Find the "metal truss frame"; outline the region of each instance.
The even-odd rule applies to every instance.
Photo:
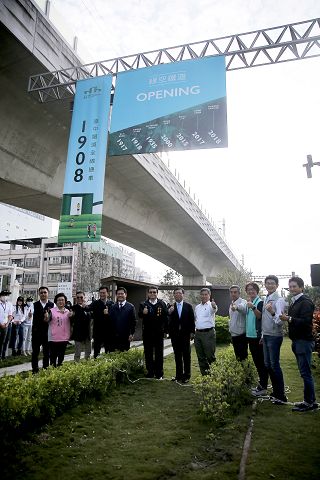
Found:
[[[66,69],[31,76],[29,80],[28,92],[36,96],[41,103],[74,97],[76,81],[109,74],[116,75],[117,73],[161,64],[178,62],[184,60],[200,58],[209,56],[222,55],[226,56],[226,67],[227,71],[235,70],[279,63],[315,57],[320,55],[320,18],[239,34],[151,51],[73,67]]]

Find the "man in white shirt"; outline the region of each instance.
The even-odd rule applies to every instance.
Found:
[[[216,338],[215,329],[215,315],[218,309],[218,308],[214,300],[210,301],[211,292],[209,288],[201,288],[200,293],[201,303],[195,307],[195,327],[196,327],[194,343],[198,359],[199,367],[202,375],[207,375],[211,363],[215,361]]]
[[[6,354],[7,346],[10,340],[11,332],[11,322],[13,318],[13,307],[12,303],[7,300],[7,298],[10,294],[10,292],[3,290],[0,293],[0,358],[4,361]]]
[[[230,294],[231,302],[229,309],[229,329],[231,336],[234,351],[236,358],[240,361],[247,359],[248,355],[248,343],[246,335],[246,320],[247,302],[240,297],[240,287],[237,285],[232,285],[229,290]]]

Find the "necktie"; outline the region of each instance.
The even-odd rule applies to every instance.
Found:
[[[121,311],[122,306],[123,306],[121,302],[119,304],[119,308]]]
[[[177,303],[177,308],[179,319],[181,316],[181,303]]]

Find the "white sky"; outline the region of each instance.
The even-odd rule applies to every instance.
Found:
[[[258,275],[272,274],[290,274],[293,270],[310,284],[310,263],[320,263],[319,240],[319,217],[320,167],[313,167],[313,179],[308,179],[302,165],[310,153],[315,161],[320,161],[319,132],[320,94],[319,88],[320,62],[319,58],[227,72],[227,89],[229,148],[171,153],[171,160],[214,219],[218,221],[225,217],[227,241],[239,259],[244,253],[245,265]],[[65,19],[71,18],[80,43],[87,45],[88,56],[81,55],[86,63],[166,47],[264,28],[320,17],[320,0],[177,0],[123,0],[119,2],[108,0],[52,0],[53,9],[60,11]],[[137,266],[159,271],[159,263],[146,262],[145,255],[137,255]]]

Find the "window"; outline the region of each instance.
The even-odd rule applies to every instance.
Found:
[[[60,280],[60,273],[49,273],[47,278],[48,280],[48,282],[59,282]]]
[[[11,264],[14,265],[14,264],[18,266],[19,267],[23,266],[23,258],[18,258],[16,259],[12,259]]]
[[[49,257],[49,264],[60,264],[61,262],[61,257],[56,256],[54,257]]]
[[[62,256],[61,259],[61,264],[72,264],[72,256]]]
[[[61,282],[70,282],[71,280],[71,273],[61,273]]]
[[[25,273],[24,276],[24,283],[29,283],[33,284],[34,283],[38,283],[38,273]]]
[[[39,267],[39,258],[35,257],[33,258],[26,258],[25,261],[25,267]]]
[[[29,289],[23,289],[23,294],[25,298],[30,297],[32,297],[35,301],[37,297],[37,290]]]

